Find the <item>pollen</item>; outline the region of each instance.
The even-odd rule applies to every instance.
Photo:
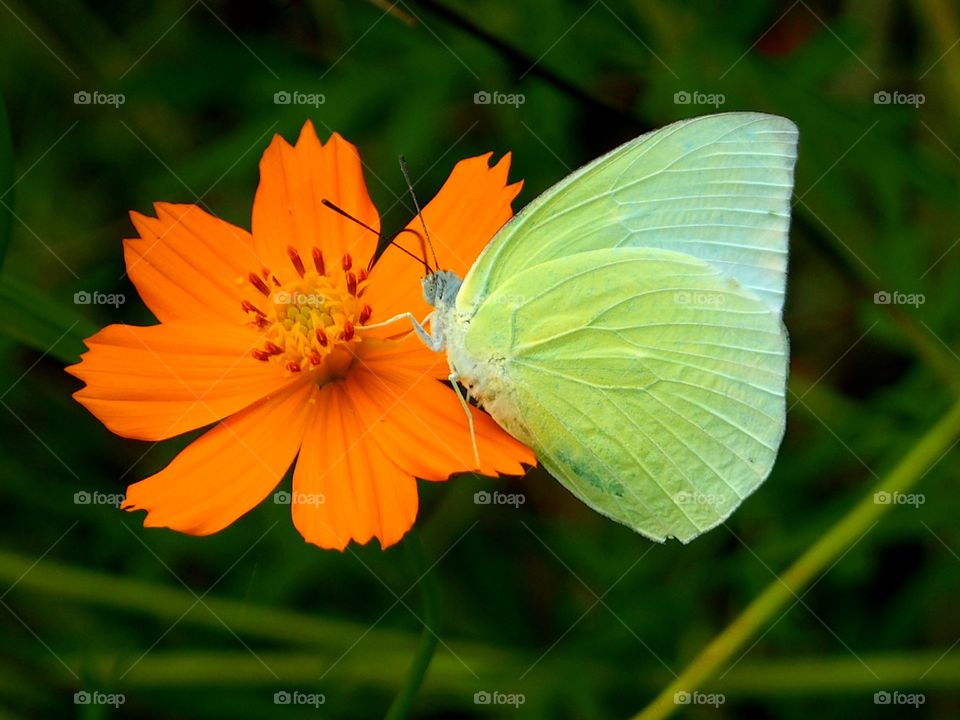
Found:
[[[261,331],[261,339],[251,351],[251,355],[259,361],[276,363],[286,373],[306,376],[320,385],[345,375],[354,359],[354,346],[362,341],[362,335],[355,330],[368,322],[373,312],[371,306],[358,299],[367,281],[366,273],[358,274],[351,270],[354,262],[348,253],[328,273],[319,247],[311,250],[312,269],[304,263],[298,250],[291,245],[287,249],[288,265],[275,274],[268,269],[249,273],[248,298],[241,298],[241,308],[247,316],[247,322]],[[265,281],[273,279],[274,288],[270,288]]]

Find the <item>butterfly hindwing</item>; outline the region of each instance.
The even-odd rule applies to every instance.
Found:
[[[464,335],[464,350],[507,388],[488,409],[502,426],[534,449],[545,468],[587,505],[657,541],[674,536],[686,542],[722,521],[766,478],[772,467],[785,425],[786,338],[779,319],[760,298],[711,264],[690,255],[654,248],[614,248],[579,253],[542,263],[505,279],[478,309]]]

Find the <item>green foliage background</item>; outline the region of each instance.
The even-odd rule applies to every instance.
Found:
[[[0,246],[4,251],[0,329],[0,602],[0,718],[97,717],[172,718],[379,717],[399,690],[422,629],[422,587],[435,588],[442,604],[441,644],[413,709],[415,717],[624,718],[638,711],[726,624],[871,489],[949,407],[960,388],[958,164],[960,160],[960,11],[951,0],[757,0],[675,3],[664,0],[401,2],[128,3],[4,0],[0,10]],[[140,528],[142,517],[73,501],[76,491],[116,493],[166,464],[187,439],[152,446],[114,437],[69,397],[80,386],[61,369],[82,350],[82,337],[106,323],[152,323],[123,274],[120,240],[133,234],[127,210],[150,211],[152,201],[200,202],[215,214],[248,228],[259,157],[274,132],[291,139],[308,116],[323,137],[336,129],[360,147],[386,228],[399,229],[413,213],[395,158],[405,153],[420,197],[430,198],[457,159],[486,151],[513,152],[513,177],[526,180],[518,208],[583,162],[644,130],[715,108],[674,102],[678,91],[724,95],[721,110],[764,110],[793,118],[801,136],[787,312],[793,352],[787,439],[773,475],[727,524],[689,545],[655,545],[588,511],[542,472],[518,481],[466,477],[422,487],[418,533],[431,570],[423,580],[403,547],[324,552],[301,542],[284,507],[266,503],[223,532],[205,539]],[[726,694],[722,707],[678,706],[685,718],[960,717],[960,529],[957,522],[958,454],[937,461],[915,490],[926,502],[891,508],[779,612],[700,689]],[[879,690],[926,693],[921,708],[876,706],[872,695]],[[475,505],[474,492],[497,489],[525,494],[521,508]],[[325,694],[321,709],[274,705],[281,689]],[[81,689],[125,693],[121,709],[73,703]],[[78,290],[125,293],[120,308],[74,305]],[[475,691],[523,693],[522,707],[476,705]],[[319,107],[274,104],[275,91],[323,93]],[[74,104],[81,90],[124,94],[119,107]],[[478,91],[524,94],[522,106],[474,104]],[[876,304],[878,291],[924,294],[921,306]],[[923,93],[923,105],[875,104],[874,93]]]

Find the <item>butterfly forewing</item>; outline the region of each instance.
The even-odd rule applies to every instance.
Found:
[[[778,316],[782,310],[787,260],[787,237],[797,139],[796,125],[783,117],[754,113],[726,113],[681,121],[632,140],[576,171],[539,197],[501,230],[468,273],[457,302],[461,310],[473,311],[491,292],[523,270],[549,260],[589,250],[616,247],[653,247],[683,252],[709,262],[751,290]]]

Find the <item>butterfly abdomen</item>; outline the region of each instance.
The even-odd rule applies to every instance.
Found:
[[[475,400],[498,424],[520,440],[524,441],[524,435],[513,421],[519,419],[513,397],[512,387],[506,372],[506,360],[491,353],[468,350],[465,342],[470,320],[469,314],[452,309],[440,321],[443,330],[448,362],[451,371],[466,390],[470,398]]]

